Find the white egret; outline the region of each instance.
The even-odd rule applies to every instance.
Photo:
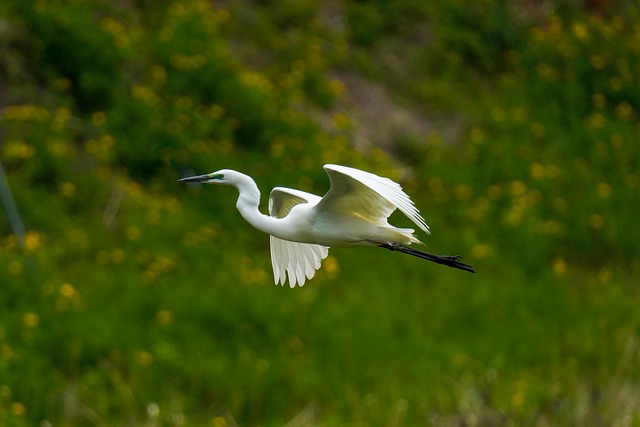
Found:
[[[412,243],[421,243],[410,228],[396,228],[386,221],[394,210],[398,209],[423,231],[429,234],[429,228],[412,201],[399,185],[392,180],[350,167],[328,164],[324,168],[330,179],[330,189],[323,197],[293,189],[277,187],[271,191],[269,201],[269,216],[258,211],[261,195],[254,179],[237,171],[225,169],[203,175],[181,178],[179,182],[194,182],[235,186],[239,192],[236,207],[247,222],[259,230],[270,235],[270,245],[275,284],[285,284],[287,274],[291,288],[298,284],[303,287],[306,279],[311,279],[321,266],[321,261],[327,257],[329,247],[377,246],[419,257],[430,261],[474,273],[473,267],[459,261],[460,256],[443,256],[431,254],[408,247]]]

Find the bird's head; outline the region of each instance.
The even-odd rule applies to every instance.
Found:
[[[224,169],[218,171],[203,175],[194,176],[182,178],[177,181],[180,182],[187,182],[202,183],[211,184],[230,185],[234,185],[241,174],[235,171],[231,170]]]

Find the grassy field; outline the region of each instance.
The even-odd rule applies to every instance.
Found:
[[[484,0],[473,7],[460,0],[437,6],[398,0],[383,2],[202,1],[198,0],[144,2],[13,0],[0,5],[0,159],[19,214],[16,218],[5,200],[0,215],[0,424],[8,426],[378,426],[565,426],[640,426],[640,265],[637,208],[640,204],[640,88],[640,20],[633,6],[601,2],[585,7],[549,1],[544,9]],[[322,193],[329,187],[323,163],[351,165],[401,181],[433,231],[422,237],[431,253],[459,254],[478,271],[473,275],[375,248],[333,249],[315,278],[300,289],[273,286],[268,238],[246,224],[235,209],[235,189],[178,185],[179,177],[231,167],[254,176],[265,196],[274,185]],[[408,219],[394,213],[392,224],[409,227]]]

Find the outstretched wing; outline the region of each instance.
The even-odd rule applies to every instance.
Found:
[[[275,283],[284,285],[286,281],[286,275],[288,274],[290,287],[303,286],[306,279],[312,279],[316,272],[321,266],[321,261],[327,257],[329,248],[325,246],[292,242],[270,236],[270,242],[272,263]]]
[[[386,220],[396,208],[402,212],[423,231],[429,234],[429,228],[412,201],[399,184],[389,179],[356,169],[338,165],[326,164],[324,168],[330,179],[330,189],[317,205],[315,210],[331,213],[357,215],[375,223],[386,223]]]
[[[298,190],[281,187],[276,187],[272,189],[269,198],[269,215],[278,218],[283,218],[287,216],[293,207],[299,204],[308,203],[316,204],[322,199],[318,196],[313,194]]]
[[[275,283],[284,285],[288,274],[290,287],[294,288],[298,284],[303,287],[306,279],[311,279],[321,266],[321,261],[328,256],[328,247],[318,245],[293,242],[270,236],[271,257]],[[278,218],[285,218],[294,206],[303,203],[317,204],[321,198],[312,194],[297,190],[280,187],[275,187],[270,194],[269,203],[269,215]]]

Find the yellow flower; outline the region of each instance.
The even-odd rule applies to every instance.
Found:
[[[63,77],[56,79],[54,83],[54,88],[57,90],[61,92],[67,91],[71,86],[71,81],[66,78]]]
[[[63,182],[58,185],[58,193],[63,197],[69,198],[74,196],[76,193],[76,186],[74,183],[70,182]]]
[[[505,218],[506,221],[509,226],[514,227],[520,225],[522,221],[523,211],[522,207],[516,206],[512,206],[507,212]]]
[[[97,127],[101,126],[105,124],[107,120],[107,116],[104,112],[100,111],[98,111],[93,114],[91,118],[92,124]]]
[[[606,59],[601,55],[595,54],[590,57],[590,62],[592,66],[595,70],[601,70],[605,68],[606,64]]]
[[[597,230],[603,228],[604,224],[605,224],[605,220],[603,216],[599,214],[593,214],[589,216],[589,225],[593,228]]]
[[[156,280],[157,274],[155,271],[152,271],[148,269],[142,274],[141,279],[142,283],[148,285],[152,283]]]
[[[154,358],[152,354],[146,351],[142,350],[139,350],[135,352],[134,357],[137,363],[144,366],[148,366],[152,364],[154,360]]]
[[[615,110],[616,116],[619,119],[624,120],[628,120],[633,119],[634,115],[635,117],[635,112],[633,108],[628,102],[624,101],[617,105]]]
[[[215,120],[219,120],[225,113],[225,111],[223,107],[219,105],[215,104],[209,107],[208,112],[210,118]]]
[[[474,258],[479,259],[483,259],[488,257],[492,255],[493,252],[492,247],[486,244],[477,244],[473,246],[471,253]]]
[[[329,256],[324,260],[323,265],[323,270],[330,274],[330,275],[334,275],[338,272],[339,268],[338,262],[336,258],[332,256]]]
[[[111,257],[112,261],[116,264],[120,264],[125,260],[126,256],[125,252],[121,249],[116,249],[111,252]]]
[[[180,2],[175,2],[173,3],[172,3],[169,9],[169,13],[174,17],[180,16],[186,13],[186,7]]]
[[[121,23],[111,18],[103,18],[100,22],[100,26],[102,30],[111,34],[115,36],[122,34],[125,30],[125,26]]]
[[[125,236],[128,240],[133,241],[134,241],[138,240],[141,234],[141,230],[137,227],[133,226],[128,226],[125,230]]]
[[[59,291],[60,295],[64,297],[64,298],[71,299],[78,297],[79,295],[77,291],[72,285],[68,283],[65,283],[60,286]]]
[[[536,70],[539,76],[544,79],[552,82],[557,80],[559,76],[558,71],[547,64],[542,63],[537,65]]]
[[[193,100],[191,97],[185,96],[178,96],[172,98],[172,104],[179,109],[190,109],[193,105]]]
[[[613,91],[619,91],[622,89],[623,83],[622,79],[619,77],[611,77],[609,80],[609,85]]]
[[[72,118],[72,113],[68,108],[62,107],[63,108],[58,108],[55,112],[53,119],[53,128],[56,130],[61,130],[65,129]]]
[[[624,140],[623,139],[619,134],[615,133],[616,134],[611,135],[611,143],[614,149],[619,150],[622,148]]]
[[[589,39],[589,35],[588,31],[586,27],[583,23],[579,22],[578,22],[573,25],[573,31],[577,38],[582,41],[588,41]]]
[[[100,250],[96,255],[95,257],[96,261],[99,265],[104,265],[108,263],[110,258],[109,254],[108,252],[104,250]]]
[[[550,219],[552,220],[541,221],[538,223],[538,227],[539,231],[546,235],[554,235],[558,233],[560,229],[560,225],[557,221]]]
[[[173,314],[171,311],[164,309],[160,309],[156,314],[156,320],[158,324],[165,325],[171,323],[173,320]]]
[[[516,390],[512,396],[512,402],[514,406],[519,407],[525,403],[527,394],[528,384],[525,380],[519,380],[515,385]]]
[[[545,170],[544,166],[538,163],[534,163],[530,165],[530,174],[534,180],[540,180],[544,178],[545,176]]]
[[[471,194],[471,190],[468,186],[464,185],[457,185],[454,190],[455,197],[459,200],[467,200],[470,198]]]
[[[166,69],[163,67],[158,65],[154,65],[151,71],[151,76],[153,81],[161,84],[165,82],[167,78],[167,76]]]
[[[16,260],[12,260],[7,264],[7,268],[9,273],[14,276],[16,276],[22,273],[23,269],[23,264],[20,262]]]
[[[23,404],[19,402],[12,402],[10,406],[11,413],[16,416],[24,416],[26,413],[26,406]]]
[[[227,420],[224,417],[220,416],[216,416],[212,418],[211,422],[211,426],[214,427],[226,427],[229,425]]]
[[[603,268],[599,271],[598,275],[598,279],[599,279],[601,283],[606,284],[611,282],[613,275],[611,271],[607,268]]]
[[[140,100],[151,106],[157,105],[159,98],[153,90],[154,89],[144,85],[139,84],[131,86],[131,96],[135,99]]]
[[[262,90],[268,92],[272,90],[272,85],[269,79],[264,75],[260,73],[251,71],[245,71],[240,76],[242,81],[249,86],[251,86]]]
[[[470,132],[469,136],[472,142],[476,143],[480,143],[484,141],[485,137],[485,133],[482,129],[477,127],[473,127]]]
[[[596,185],[596,193],[599,197],[604,198],[608,198],[611,194],[612,191],[610,186],[606,183],[605,182],[601,182]]]
[[[12,347],[7,344],[2,343],[4,344],[0,344],[0,359],[5,360],[5,361],[10,360],[13,358],[14,354]]]
[[[8,141],[7,141],[4,147],[4,153],[8,159],[15,160],[26,160],[34,156],[36,150],[33,146],[26,143],[25,141],[17,139],[13,139]]]
[[[495,184],[488,186],[487,193],[490,199],[495,200],[500,199],[498,198],[502,197],[503,192],[500,186]]]
[[[503,109],[499,107],[496,107],[492,108],[491,113],[493,120],[497,122],[501,122],[505,120],[506,115]]]
[[[625,19],[622,17],[618,15],[614,15],[611,19],[611,23],[613,28],[618,31],[625,29]]]
[[[567,208],[567,201],[563,198],[559,197],[556,197],[553,201],[554,208],[559,212],[565,212]]]
[[[539,138],[545,135],[545,126],[540,123],[535,122],[531,124],[531,131],[534,136]]]
[[[332,94],[337,97],[341,96],[345,91],[345,87],[341,80],[336,79],[332,79],[329,83],[329,88]]]
[[[349,118],[344,114],[340,113],[335,113],[332,119],[334,127],[344,130],[349,128],[350,124]]]
[[[275,138],[270,147],[270,156],[273,158],[278,158],[282,156],[285,152],[285,144],[283,140],[283,138]]]
[[[605,107],[607,103],[607,99],[603,94],[597,93],[592,95],[592,100],[595,107],[600,109]]]
[[[526,121],[527,117],[527,113],[525,109],[520,107],[516,107],[511,110],[511,114],[513,118],[516,122],[522,123],[522,122]]]
[[[564,259],[559,257],[558,257],[553,260],[552,264],[552,268],[554,273],[557,277],[561,277],[565,275],[567,271],[567,265]]]
[[[32,253],[42,246],[42,236],[38,233],[34,231],[27,231],[25,235],[24,245],[26,251]]]
[[[23,315],[22,320],[23,325],[27,327],[32,328],[38,326],[40,322],[40,319],[38,315],[30,312]]]
[[[600,129],[604,127],[606,123],[606,119],[603,114],[598,113],[594,113],[589,116],[586,120],[589,127],[589,128],[594,129]]]
[[[226,9],[222,8],[220,8],[216,10],[215,15],[216,20],[220,23],[223,23],[228,22],[231,16],[230,12]]]
[[[59,139],[50,139],[48,142],[48,148],[50,153],[57,157],[66,157],[70,156],[73,152],[71,145],[63,139]]]
[[[525,185],[522,181],[518,180],[511,182],[510,189],[510,193],[511,191],[512,196],[516,197],[524,195],[526,191],[527,190]]]

